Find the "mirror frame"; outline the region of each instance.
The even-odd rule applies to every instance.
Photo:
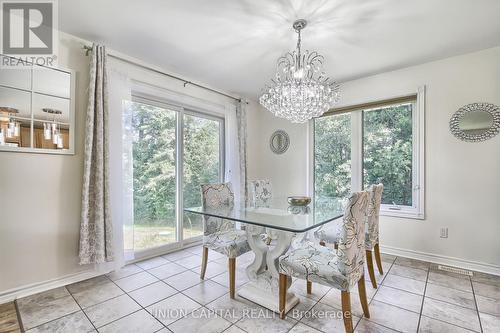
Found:
[[[284,153],[288,150],[290,143],[289,135],[283,130],[277,130],[271,135],[269,145],[270,143],[270,148],[272,152],[279,155]],[[273,142],[275,138],[280,135],[284,137],[284,143],[283,147],[276,147]]]
[[[488,103],[472,103],[462,107],[454,113],[450,120],[450,132],[457,138],[463,141],[470,142],[481,142],[492,138],[500,132],[500,108],[494,104]],[[471,134],[466,132],[460,128],[460,121],[466,114],[473,112],[486,112],[493,116],[493,122],[491,127],[487,129],[482,133],[476,134]]]
[[[70,95],[69,100],[70,104],[69,109],[70,114],[69,117],[69,148],[64,150],[60,149],[50,149],[27,147],[22,147],[0,146],[0,152],[33,153],[64,155],[75,155],[75,133],[76,127],[75,123],[76,111],[75,103],[76,85],[76,71],[60,67],[54,67],[38,66],[54,70],[67,73],[70,75]],[[30,94],[34,93],[33,87],[30,88]],[[33,75],[33,64],[29,70],[32,71],[31,75]],[[2,57],[7,55],[0,54]],[[33,110],[31,110],[31,114],[33,115]]]

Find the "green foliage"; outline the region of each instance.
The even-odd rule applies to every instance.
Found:
[[[412,113],[411,104],[387,108],[364,112],[364,149],[363,174],[365,188],[379,182],[384,184],[384,191],[382,202],[386,204],[412,205]]]
[[[140,103],[129,103],[132,110],[133,148],[133,178],[134,200],[134,220],[143,224],[170,224],[175,223],[175,203],[176,175],[175,156],[176,112]]]
[[[372,184],[381,182],[385,186],[382,202],[389,204],[412,205],[412,113],[411,104],[394,107],[363,111],[363,184],[366,189]],[[332,196],[347,196],[351,190],[351,114],[341,114],[319,118],[315,120],[315,192],[317,196],[325,197]]]
[[[343,197],[348,196],[351,190],[351,119],[350,114],[341,114],[343,115],[332,116],[319,118],[315,120],[315,195],[321,197]]]
[[[130,103],[132,118],[133,140],[133,177],[134,199],[134,225],[151,225],[175,227],[176,183],[176,112],[142,103]],[[184,207],[201,205],[200,190],[200,184],[219,181],[219,140],[220,134],[219,129],[220,123],[214,120],[188,115],[184,115],[184,153],[183,174],[184,188],[183,195]],[[201,222],[191,215],[185,222],[186,227],[194,227],[201,228]]]
[[[184,207],[191,207],[201,205],[200,184],[219,182],[220,161],[219,154],[219,122],[209,119],[186,115],[184,119]]]

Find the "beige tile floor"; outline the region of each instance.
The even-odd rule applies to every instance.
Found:
[[[182,332],[224,332],[229,333],[278,332],[303,333],[344,332],[342,320],[327,315],[338,313],[340,306],[340,294],[337,290],[315,284],[311,295],[305,294],[305,281],[295,280],[291,288],[299,297],[302,302],[282,321],[272,312],[239,297],[232,301],[228,295],[227,258],[211,251],[205,282],[199,279],[199,270],[201,262],[201,247],[195,247],[129,265],[120,271],[17,300],[22,323],[27,332]],[[373,289],[370,283],[366,283],[371,318],[364,318],[355,288],[352,294],[353,314],[357,332],[500,332],[500,277],[476,272],[472,278],[439,271],[430,263],[383,254],[384,275],[377,275],[379,289]],[[248,282],[244,269],[253,259],[253,254],[249,253],[237,259],[237,288]]]

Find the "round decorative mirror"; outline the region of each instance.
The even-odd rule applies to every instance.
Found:
[[[500,130],[500,108],[494,104],[486,103],[473,103],[464,106],[454,113],[450,121],[450,130],[454,136],[464,141],[473,142],[485,141],[497,135]]]
[[[271,136],[270,141],[270,145],[271,151],[275,153],[276,154],[282,154],[287,151],[288,148],[290,143],[288,134],[285,131],[281,130],[276,130]]]

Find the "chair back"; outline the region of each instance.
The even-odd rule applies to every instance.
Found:
[[[367,233],[366,237],[365,244],[367,250],[372,250],[374,245],[379,244],[379,220],[380,208],[382,197],[384,185],[382,184],[373,184],[369,191],[369,201],[367,213]]]
[[[251,202],[256,206],[260,206],[264,205],[269,202],[272,197],[272,186],[270,180],[254,180],[250,182],[250,194]]]
[[[234,205],[234,194],[232,190],[232,184],[229,182],[225,183],[207,184],[201,185],[202,199],[202,205],[204,209],[208,208],[215,209],[231,209]],[[204,235],[206,236],[221,232],[228,231],[234,229],[234,222],[223,219],[204,215]]]
[[[339,238],[337,254],[339,270],[345,276],[346,276],[351,287],[357,283],[363,274],[365,257],[365,224],[368,202],[368,192],[364,191],[360,192],[353,192],[350,197],[346,206]]]

